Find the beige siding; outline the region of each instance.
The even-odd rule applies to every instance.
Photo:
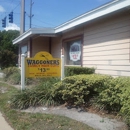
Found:
[[[61,57],[61,42],[62,42],[60,37],[54,37],[53,39],[52,37],[51,44],[51,54],[54,56],[52,57],[59,58]]]
[[[83,66],[91,67],[95,67],[96,69],[96,73],[107,74],[115,76],[130,76],[130,16],[128,13],[124,13],[124,14],[111,17],[108,18],[103,21],[95,23],[91,25],[85,29],[84,33],[84,37],[83,56]]]
[[[36,55],[35,54],[41,51],[45,51],[49,52],[49,38],[47,37],[39,37],[34,39],[33,38],[32,47],[32,57]]]

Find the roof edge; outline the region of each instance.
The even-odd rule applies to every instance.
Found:
[[[51,34],[49,35],[55,34],[55,32],[54,28],[31,28],[12,41],[14,43],[12,44],[17,44],[24,39],[34,34],[34,35],[37,34],[46,34],[44,35],[49,34],[47,35]]]
[[[99,7],[86,13],[79,16],[71,20],[66,22],[67,23],[61,24],[62,25],[56,27],[55,30],[56,33],[69,29],[75,26],[89,21],[97,18],[108,14],[116,11],[120,9],[124,8],[128,6],[130,6],[130,0],[114,0],[116,1],[109,2],[109,3]]]

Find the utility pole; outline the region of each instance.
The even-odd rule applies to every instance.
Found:
[[[30,0],[30,17],[29,15],[30,19],[30,27],[31,29],[32,21],[32,17],[35,15],[32,15],[32,5],[35,3],[31,1],[33,0]]]
[[[21,17],[20,30],[20,34],[23,34],[25,31],[25,0],[21,0]]]

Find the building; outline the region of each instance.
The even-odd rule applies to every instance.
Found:
[[[96,67],[96,73],[112,75],[113,76],[130,76],[130,0],[115,0],[95,9],[88,12],[65,23],[55,28],[32,28],[27,31],[15,39],[13,40],[13,44],[19,44],[19,65],[20,63],[20,56],[22,53],[26,53],[28,57],[33,57],[37,52],[42,51],[46,51],[52,54],[53,57],[61,57],[61,53],[65,58],[65,65],[88,67]]]

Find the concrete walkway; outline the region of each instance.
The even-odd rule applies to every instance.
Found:
[[[3,78],[4,75],[1,71],[0,74],[0,78]]]
[[[78,121],[84,123],[93,128],[96,130],[128,130],[126,124],[123,122],[119,121],[115,119],[111,119],[106,117],[102,117],[96,114],[83,111],[82,110],[81,108],[71,108],[67,109],[69,108],[62,106],[57,106],[59,107],[46,108],[48,107],[31,107],[25,110],[21,110],[24,112],[37,113],[37,112],[39,113],[54,114],[58,115],[65,116]]]
[[[3,116],[1,112],[0,113],[0,130],[13,130],[13,129],[7,122]]]

